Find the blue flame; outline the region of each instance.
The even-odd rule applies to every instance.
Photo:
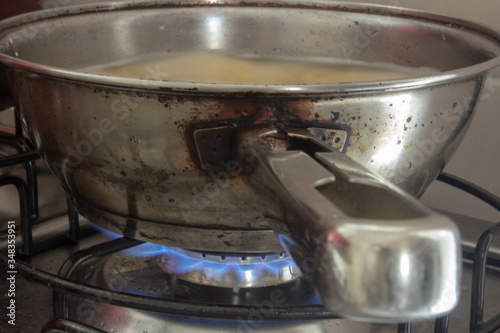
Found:
[[[165,252],[169,248],[162,245],[151,243],[145,243],[123,251],[122,252],[132,256],[139,257],[151,257],[159,255]],[[105,235],[108,239],[112,240],[123,237],[123,235],[120,235],[100,227],[96,225],[92,224],[93,227],[98,230],[101,234]]]
[[[187,254],[186,250],[152,243],[145,243],[123,251],[121,252],[131,256],[140,257],[153,257],[161,255],[165,255],[173,266],[169,266],[173,272],[180,275],[189,273],[197,269],[201,269],[209,274],[213,279],[229,273],[236,274],[244,280],[249,279],[253,276],[258,276],[264,271],[278,274],[288,267],[290,275],[300,274],[298,269],[294,261],[288,257],[279,260],[265,261],[264,260],[252,263],[226,262],[218,262],[203,259],[200,254],[200,258],[194,258]],[[116,239],[124,236],[109,231],[105,229],[94,226],[109,239]]]
[[[299,275],[299,271],[291,258],[284,258],[279,260],[265,261],[265,260],[249,263],[230,261],[232,262],[222,262],[210,260],[205,260],[202,258],[194,258],[190,256],[183,249],[167,248],[165,254],[168,259],[169,270],[177,275],[181,275],[189,273],[199,269],[203,271],[208,276],[213,279],[229,274],[238,276],[240,281],[252,281],[259,278],[263,273],[268,272],[280,276],[285,272],[291,276]]]
[[[132,256],[139,257],[153,257],[161,254],[168,250],[168,247],[162,245],[151,243],[145,243],[134,247],[130,249],[125,250],[122,252]]]

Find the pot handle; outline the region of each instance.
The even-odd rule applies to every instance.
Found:
[[[398,322],[435,317],[450,311],[458,300],[457,284],[460,276],[460,249],[458,229],[449,218],[431,211],[417,200],[397,187],[340,152],[334,151],[303,129],[286,128],[287,140],[296,142],[295,146],[308,147],[306,151],[298,150],[274,151],[268,143],[269,137],[278,133],[274,128],[254,128],[237,131],[234,143],[239,162],[247,168],[247,180],[251,182],[252,188],[265,198],[277,198],[280,203],[277,208],[270,200],[263,200],[262,206],[265,213],[286,222],[286,226],[273,226],[283,245],[304,273],[313,275],[318,292],[325,306],[338,315],[355,319],[388,322]]]

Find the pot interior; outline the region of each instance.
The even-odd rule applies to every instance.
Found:
[[[482,63],[495,58],[500,53],[498,35],[474,25],[434,15],[377,6],[351,5],[332,3],[306,5],[293,3],[277,4],[269,2],[254,5],[233,3],[203,4],[196,5],[190,2],[182,2],[175,5],[165,2],[158,4],[142,3],[99,6],[95,5],[80,8],[49,10],[23,16],[22,25],[6,29],[0,35],[0,52],[18,59],[35,63],[42,69],[46,66],[64,69],[75,69],[114,62],[144,55],[196,51],[211,52],[228,55],[268,57],[315,58],[334,58],[343,61],[360,61],[370,63],[386,63],[415,68],[425,67],[441,71],[453,71]],[[11,20],[3,24],[5,28]]]

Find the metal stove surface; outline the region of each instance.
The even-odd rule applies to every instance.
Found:
[[[219,292],[215,290],[204,291],[197,295],[194,285],[162,275],[163,279],[154,285],[148,285],[146,278],[142,279],[146,283],[140,288],[122,283],[124,266],[116,265],[116,259],[112,256],[87,263],[73,273],[73,279],[90,284],[103,285],[129,292],[155,294],[159,297],[177,297],[184,301],[196,297],[215,302],[219,301],[218,294],[226,294],[222,301],[230,303],[249,303],[255,305],[255,311],[247,316],[233,318],[233,320],[215,320],[163,315],[93,302],[74,297],[68,297],[69,318],[76,319],[106,332],[183,332],[317,332],[388,333],[397,331],[397,325],[390,325],[363,323],[342,319],[282,321],[268,321],[259,314],[259,306],[269,306],[273,294],[275,304],[284,298],[290,303],[298,300],[315,303],[317,300],[308,288],[307,281],[302,281],[304,285],[297,294],[292,295],[287,292],[298,290],[295,282],[276,287],[261,288],[255,292],[241,289],[235,293],[231,290]],[[0,328],[0,332],[37,332],[53,318],[52,307],[52,290],[27,281],[19,277],[16,282],[16,298],[18,313],[15,327],[3,324]],[[55,274],[70,255],[76,251],[108,240],[108,235],[98,233],[83,239],[78,243],[56,248],[35,256],[30,260],[33,266]],[[471,283],[471,265],[465,261],[462,281],[460,285],[461,294],[460,303],[451,315],[449,332],[468,332]],[[485,308],[485,319],[490,318],[498,313],[500,294],[500,272],[492,270],[487,273]],[[472,226],[468,231],[465,225],[461,231],[477,237],[488,222],[455,216],[456,221]],[[434,320],[413,323],[411,332],[434,332]],[[108,282],[102,282],[109,269],[123,271]],[[7,290],[7,283],[4,278],[0,282],[0,290]],[[151,264],[151,258],[143,257],[143,268]],[[137,264],[130,271],[142,266]],[[176,289],[180,289],[181,293],[176,293]],[[124,254],[117,253],[118,258]]]

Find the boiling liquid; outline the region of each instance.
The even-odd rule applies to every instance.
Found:
[[[340,62],[319,58],[303,59],[281,58],[235,57],[202,52],[186,52],[188,53],[171,54],[142,57],[105,65],[91,67],[83,70],[88,73],[135,78],[168,81],[219,83],[260,84],[304,84],[372,81],[407,78],[428,74],[431,69],[417,69],[398,66],[379,64],[370,64],[358,62]]]

